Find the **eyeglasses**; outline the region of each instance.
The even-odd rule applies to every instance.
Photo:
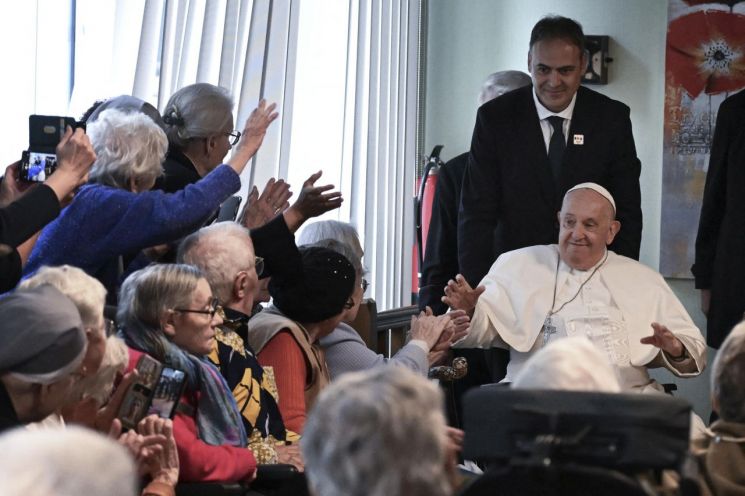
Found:
[[[257,276],[261,276],[263,272],[264,268],[264,258],[262,257],[256,256],[255,259],[255,268],[257,275]]]
[[[215,314],[222,311],[222,306],[221,306],[218,298],[212,298],[209,305],[210,307],[209,309],[197,310],[192,309],[174,308],[172,310],[183,313],[195,313],[207,315],[214,319]]]
[[[362,290],[363,288],[363,293],[366,292],[366,291],[369,286],[369,282],[365,279],[363,278],[361,282]]]
[[[236,130],[233,131],[225,134],[229,137],[229,142],[231,146],[235,146],[239,141],[241,136],[241,132]]]

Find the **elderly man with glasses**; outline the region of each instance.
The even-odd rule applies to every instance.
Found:
[[[299,439],[298,435],[286,429],[274,395],[276,391],[273,375],[262,368],[248,342],[249,320],[259,284],[259,278],[264,267],[264,258],[256,256],[249,231],[235,222],[222,222],[203,228],[184,239],[180,247],[178,257],[179,262],[194,265],[200,269],[209,283],[216,298],[205,313],[221,313],[224,322],[216,331],[214,347],[208,358],[219,368],[234,396],[249,437],[249,447],[259,463],[289,463],[303,469],[298,446],[291,444]]]

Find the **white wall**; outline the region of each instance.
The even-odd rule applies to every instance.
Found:
[[[641,261],[657,269],[659,264],[660,224],[660,204],[662,169],[665,42],[667,24],[667,0],[429,0],[425,133],[425,150],[427,154],[435,144],[444,144],[443,158],[447,159],[468,150],[476,112],[476,98],[485,77],[491,72],[510,69],[527,71],[527,57],[530,32],[536,21],[546,14],[558,14],[573,18],[581,23],[586,34],[611,36],[610,56],[614,58],[609,70],[609,84],[589,87],[629,105],[638,155],[642,163],[641,183],[644,224],[641,251]]]

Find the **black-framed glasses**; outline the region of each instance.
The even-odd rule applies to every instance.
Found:
[[[226,134],[229,138],[229,142],[231,146],[235,146],[239,141],[241,136],[241,132],[236,130],[234,130]]]
[[[218,298],[212,298],[209,305],[209,309],[204,309],[200,310],[179,308],[174,308],[173,310],[178,312],[185,313],[195,313],[207,315],[214,319],[215,314],[221,311],[222,309],[220,302]]]
[[[259,277],[262,275],[264,269],[265,261],[264,263],[264,258],[256,255],[255,260],[255,268],[256,272]]]
[[[363,290],[363,292],[364,294],[367,290],[369,286],[369,282],[365,279],[363,278],[361,282],[361,286]]]

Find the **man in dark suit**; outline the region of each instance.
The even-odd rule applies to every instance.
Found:
[[[501,253],[528,246],[554,243],[558,235],[557,213],[561,199],[567,190],[578,183],[595,182],[607,188],[615,198],[618,206],[617,217],[624,227],[610,248],[618,253],[638,260],[642,226],[639,179],[641,165],[636,155],[628,107],[580,85],[588,59],[581,26],[571,19],[551,15],[540,20],[532,29],[528,59],[533,85],[515,90],[493,100],[479,108],[463,184],[458,223],[458,248],[461,273],[472,286],[478,283]]]
[[[743,319],[745,308],[745,199],[745,90],[729,97],[720,105],[712,145],[695,248],[695,263],[693,267],[696,288],[701,290],[701,309],[707,316],[707,344],[718,349],[734,325]]]
[[[448,308],[441,300],[444,295],[444,288],[450,279],[454,278],[459,273],[457,243],[457,220],[463,180],[469,153],[467,152],[456,156],[439,169],[432,209],[432,213],[425,247],[418,301],[421,310],[428,306],[438,315],[446,312]],[[521,71],[510,70],[491,73],[485,81],[478,98],[479,106],[503,94],[531,83],[530,76]]]

